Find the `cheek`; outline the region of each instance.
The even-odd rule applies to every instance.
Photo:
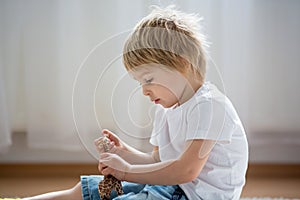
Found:
[[[163,85],[158,85],[155,91],[156,91],[156,92],[158,96],[170,99],[170,98],[175,99],[177,99],[178,95],[178,91],[171,86]]]
[[[173,96],[177,98],[180,97],[185,87],[186,83],[185,79],[181,76],[171,76],[173,77],[163,78],[159,79],[161,80],[160,82],[156,82],[155,84],[156,88],[155,86],[156,91],[163,95]]]
[[[167,90],[169,95],[171,95],[177,98],[179,98],[183,92],[184,88],[185,88],[185,84],[177,80],[173,80],[175,81],[171,84],[165,87],[165,90]]]
[[[181,99],[185,89],[186,85],[186,79],[180,74],[170,74],[170,72],[166,73],[168,74],[161,73],[155,76],[155,77],[151,85],[151,95],[153,95],[153,97],[157,97],[161,98],[160,104],[165,107],[167,108],[172,106],[176,103]]]

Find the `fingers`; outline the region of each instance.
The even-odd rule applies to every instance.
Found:
[[[109,144],[109,151],[110,153],[114,153],[117,154],[118,153],[118,149],[115,144],[116,143],[112,142]]]
[[[104,148],[103,144],[103,140],[104,136],[100,137],[94,140],[94,144],[96,147],[99,153],[108,152],[106,151],[110,152],[115,153],[116,149],[115,146],[115,142],[113,141],[109,141],[109,143],[107,147],[108,148]]]
[[[98,167],[99,172],[103,175],[105,175],[112,174],[114,170],[108,166],[110,162],[109,154],[104,153],[104,155],[102,156],[100,156]]]
[[[99,172],[102,173],[102,172],[106,167],[107,169],[107,166],[100,162],[99,161],[98,168]]]
[[[115,170],[109,167],[104,168],[101,172],[104,176],[105,174],[105,176],[110,174],[113,175],[114,171]]]
[[[102,134],[108,137],[111,137],[109,136],[114,135],[114,133],[113,133],[107,129],[103,129],[102,132]]]
[[[99,161],[109,157],[113,155],[113,154],[106,152],[101,154],[100,153],[99,160]]]
[[[102,134],[108,137],[111,141],[115,143],[115,145],[119,146],[120,141],[119,140],[118,136],[117,136],[112,132],[107,129],[103,129],[102,132]]]
[[[102,136],[94,140],[94,145],[99,146],[100,143],[101,144],[102,139],[103,141],[104,136]],[[100,145],[100,146],[101,146],[102,145]]]
[[[105,152],[105,150],[103,146],[102,144],[101,146],[101,141],[103,137],[101,137],[94,140],[94,145],[95,145],[98,152],[101,153]]]
[[[94,140],[94,145],[97,146],[99,145],[99,142],[102,137],[100,137]]]
[[[116,160],[116,156],[115,154],[107,153],[102,153],[99,158],[99,163],[100,163],[106,166],[111,167],[115,165]]]
[[[119,180],[126,180],[124,179],[125,177],[126,171],[121,171],[110,167],[106,167],[102,169],[101,174],[105,176],[110,175],[111,175],[118,179]]]

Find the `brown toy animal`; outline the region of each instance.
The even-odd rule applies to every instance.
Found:
[[[115,190],[119,196],[123,194],[122,184],[121,186],[121,181],[117,179],[114,176],[110,175],[106,175],[108,176],[104,176],[103,180],[99,182],[98,187],[99,194],[102,200],[106,200],[110,199],[110,195],[112,190]],[[100,149],[103,148],[105,152],[107,152],[109,151],[109,147],[110,141],[107,137],[104,136],[95,141],[95,144],[98,150],[99,147]]]

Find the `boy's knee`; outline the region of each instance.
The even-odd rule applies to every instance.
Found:
[[[71,199],[78,200],[82,200],[82,193],[81,186],[81,182],[78,182],[74,187],[69,190],[70,194],[70,196],[73,198]]]

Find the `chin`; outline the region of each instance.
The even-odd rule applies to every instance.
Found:
[[[165,108],[171,108],[177,103],[173,104],[159,104]]]

